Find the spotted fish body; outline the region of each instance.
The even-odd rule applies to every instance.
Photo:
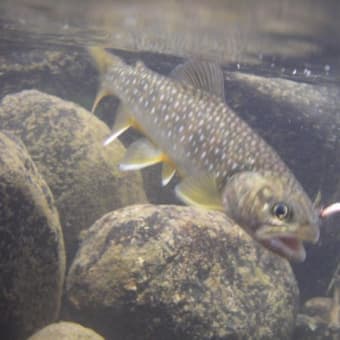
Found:
[[[303,260],[305,255],[301,240],[316,242],[319,234],[318,221],[311,202],[294,176],[275,151],[227,106],[223,98],[223,72],[222,76],[222,92],[213,83],[214,79],[218,79],[218,68],[208,63],[189,63],[174,71],[173,78],[162,76],[148,69],[140,62],[135,66],[126,65],[122,60],[99,49],[93,47],[90,51],[101,72],[101,89],[95,104],[105,95],[115,95],[121,100],[122,106],[111,140],[131,126],[141,131],[147,138],[131,147],[132,151],[127,150],[128,157],[122,164],[122,170],[137,169],[140,161],[136,159],[136,149],[145,159],[150,157],[151,161],[143,163],[139,168],[162,161],[178,172],[183,179],[176,189],[178,196],[187,203],[205,206],[209,208],[223,210],[253,236],[270,249],[284,256],[298,260]],[[281,214],[277,220],[273,208],[278,207]]]

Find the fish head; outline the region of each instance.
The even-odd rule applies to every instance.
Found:
[[[319,238],[319,215],[305,192],[297,181],[291,177],[273,174],[262,174],[255,172],[241,172],[231,177],[227,182],[224,187],[222,195],[223,206],[227,215],[229,216],[259,242],[267,248],[276,253],[288,259],[300,262],[304,261],[306,254],[303,242],[307,242],[316,243]]]

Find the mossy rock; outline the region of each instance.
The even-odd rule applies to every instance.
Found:
[[[71,259],[76,250],[79,232],[89,227],[96,220],[107,212],[135,203],[145,203],[146,199],[143,188],[143,182],[139,172],[121,172],[118,168],[118,162],[123,157],[125,150],[119,140],[107,147],[103,147],[102,141],[109,133],[107,126],[93,115],[79,106],[56,97],[33,90],[29,90],[4,97],[0,105],[0,128],[9,130],[22,139],[41,173],[44,177],[54,195],[59,212],[64,234],[68,258]]]
[[[222,213],[198,210],[191,207],[137,205],[124,208],[105,215],[84,234],[79,251],[70,269],[67,280],[67,297],[73,307],[72,318],[98,331],[109,339],[113,334],[122,339],[184,339],[288,339],[293,330],[297,308],[298,289],[288,262],[266,250]]]
[[[62,321],[57,323],[51,324],[47,326],[28,338],[28,340],[104,340],[104,338],[92,330],[75,323]]]
[[[49,188],[41,176],[23,144],[19,140],[7,133],[0,133],[0,257],[1,261],[0,272],[0,333],[2,339],[23,339],[38,329],[56,320],[59,313],[65,270],[65,253],[62,233],[58,215],[52,195]]]

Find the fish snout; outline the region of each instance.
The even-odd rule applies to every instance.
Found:
[[[313,244],[316,244],[318,241],[320,236],[320,232],[319,225],[317,224],[306,224],[301,226],[297,229],[296,236],[302,241],[309,242]]]

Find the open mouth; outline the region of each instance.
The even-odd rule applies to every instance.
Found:
[[[274,237],[266,240],[261,241],[262,244],[272,251],[290,260],[293,260],[299,262],[303,262],[306,257],[306,252],[302,241],[292,236],[282,236],[278,237]]]

